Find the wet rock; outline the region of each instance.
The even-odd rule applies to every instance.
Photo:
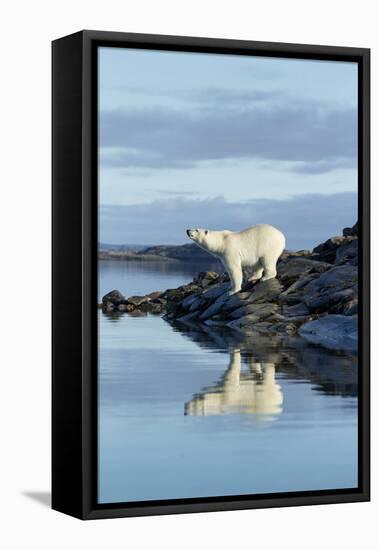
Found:
[[[295,335],[297,332],[298,328],[296,323],[292,322],[282,322],[276,324],[272,326],[273,331],[274,331],[280,334],[280,333],[290,335]]]
[[[230,313],[230,317],[233,319],[237,319],[252,314],[261,320],[271,316],[279,310],[279,306],[273,303],[266,303],[256,304],[252,303],[241,307],[235,310]]]
[[[311,321],[301,326],[299,332],[302,336],[312,343],[320,345],[330,349],[336,349],[356,351],[358,344],[358,325],[356,316],[331,315],[327,315],[319,319]]]
[[[182,316],[177,317],[177,319],[176,320],[183,323],[188,323],[198,315],[197,312],[193,312]]]
[[[205,310],[199,317],[199,319],[203,320],[213,316],[223,309],[224,305],[223,301],[219,302],[217,302],[217,301],[213,303],[207,308]]]
[[[112,290],[112,291],[103,296],[102,301],[103,305],[112,304],[115,306],[117,306],[125,301],[125,297],[120,291],[116,290]]]
[[[307,306],[303,303],[300,303],[295,305],[289,306],[284,306],[283,309],[283,315],[286,317],[301,317],[309,315],[310,312]]]
[[[250,326],[255,325],[259,321],[259,317],[258,316],[253,314],[248,314],[250,315],[247,315],[226,323],[226,326],[233,329],[238,329],[249,325]]]
[[[181,306],[179,302],[173,301],[168,301],[166,305],[166,311],[169,313],[173,314],[174,316],[178,315],[179,311],[181,310]]]

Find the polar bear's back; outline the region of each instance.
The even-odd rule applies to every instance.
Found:
[[[259,224],[234,234],[243,246],[244,250],[248,249],[258,257],[270,255],[279,256],[285,248],[285,238],[282,232],[273,226],[268,224]]]

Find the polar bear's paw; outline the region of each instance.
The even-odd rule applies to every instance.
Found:
[[[242,290],[241,288],[233,289],[233,288],[228,291],[228,295],[230,296],[234,295],[238,293]]]

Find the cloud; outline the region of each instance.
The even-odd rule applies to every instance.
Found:
[[[109,205],[100,207],[100,241],[105,243],[162,244],[181,244],[186,242],[185,229],[189,227],[203,227],[215,230],[227,229],[240,230],[258,223],[269,223],[279,228],[285,233],[288,248],[293,249],[312,248],[333,235],[341,234],[342,228],[354,224],[357,216],[357,197],[355,193],[346,192],[327,196],[315,194],[302,195],[286,200],[274,200],[264,199],[229,203],[222,196],[211,199],[189,199],[180,197],[154,201],[149,203],[124,206]]]
[[[304,173],[320,173],[355,165],[357,153],[357,121],[356,110],[352,108],[339,109],[326,107],[313,101],[278,100],[272,93],[257,92],[249,94],[244,92],[233,93],[225,90],[215,89],[204,95],[204,99],[196,108],[186,107],[151,106],[146,108],[136,107],[102,111],[100,118],[100,142],[102,162],[109,166],[152,169],[193,168],[203,161],[218,161],[228,159],[261,159],[273,161],[290,161],[294,163],[294,170]]]

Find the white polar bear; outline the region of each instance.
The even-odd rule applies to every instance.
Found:
[[[253,273],[249,280],[255,281],[260,279],[264,281],[276,277],[276,263],[285,247],[285,237],[280,231],[271,225],[260,224],[239,232],[225,231],[215,231],[204,229],[188,229],[187,234],[195,243],[221,260],[229,274],[231,282],[230,296],[241,290],[243,278],[243,267],[253,268]]]

